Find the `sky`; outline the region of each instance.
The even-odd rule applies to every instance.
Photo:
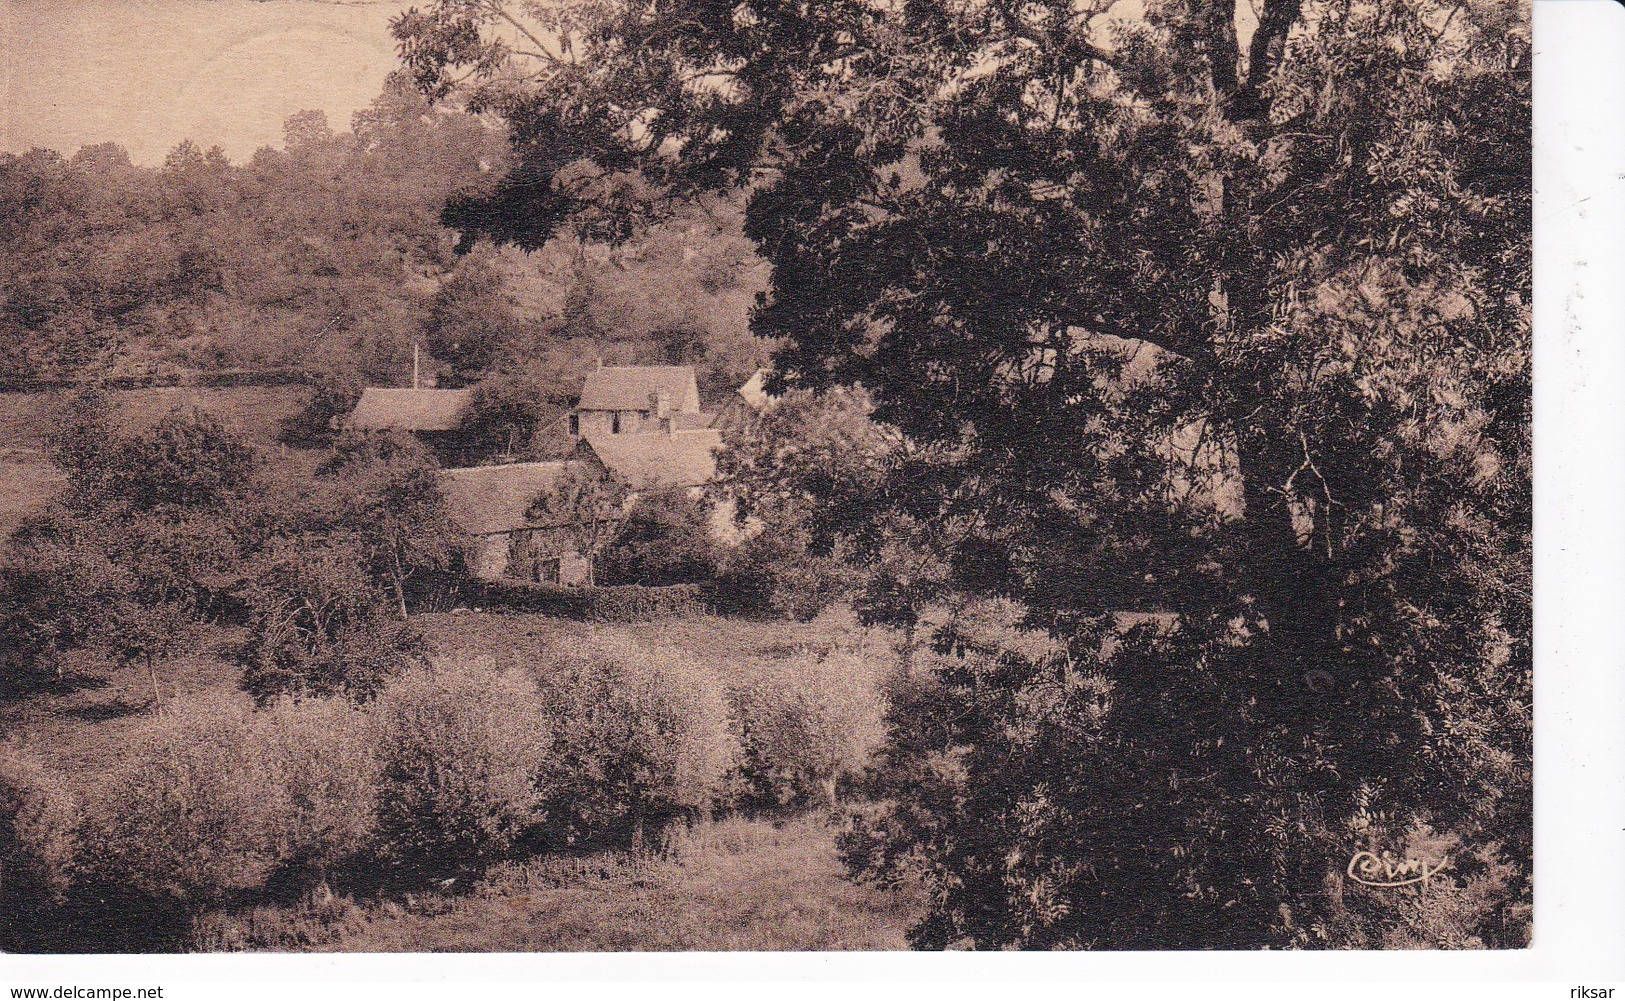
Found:
[[[84,145],[108,141],[122,144],[137,164],[157,164],[182,139],[223,147],[234,163],[246,161],[261,146],[282,144],[282,123],[290,114],[309,109],[323,110],[337,130],[348,126],[351,114],[372,102],[396,61],[387,23],[413,0],[366,0],[344,3],[321,0],[0,0],[0,151],[17,152],[44,146],[69,155]]]

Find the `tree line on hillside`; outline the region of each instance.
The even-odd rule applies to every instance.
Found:
[[[747,199],[744,231],[773,269],[751,330],[776,346],[773,392],[862,386],[893,441],[881,462],[804,470],[773,502],[826,522],[806,551],[849,567],[891,566],[867,611],[875,620],[922,626],[951,660],[893,714],[883,802],[855,817],[843,849],[855,876],[882,882],[924,880],[933,902],[910,936],[920,947],[1514,947],[1528,941],[1531,888],[1530,545],[1530,48],[1526,6],[1510,0],[1267,0],[1249,11],[1219,0],[1150,0],[1136,19],[1114,18],[1109,2],[671,5],[658,9],[612,0],[560,7],[446,2],[412,9],[394,23],[406,65],[426,97],[507,120],[513,161],[489,190],[452,199],[445,218],[464,233],[536,249],[586,226],[623,239],[673,206],[729,192]],[[1048,652],[971,639],[921,610],[959,595],[1013,600],[1061,645]],[[1448,865],[1423,893],[1368,886],[1347,869],[1361,852]]]
[[[348,400],[360,385],[404,385],[410,377],[414,342],[427,351],[426,375],[444,385],[472,385],[490,376],[548,403],[566,403],[593,361],[696,364],[709,400],[731,392],[765,357],[746,329],[747,308],[760,285],[760,264],[742,236],[739,204],[721,198],[625,245],[609,249],[587,234],[539,255],[497,253],[487,244],[459,249],[439,217],[448,198],[480,191],[501,175],[508,156],[503,132],[475,116],[431,106],[398,76],[344,131],[331,128],[321,112],[303,112],[287,120],[283,148],[262,148],[245,164],[233,164],[219,151],[183,141],[156,167],[139,167],[113,142],[86,147],[69,156],[42,149],[0,156],[0,382],[11,384],[274,368],[302,371],[324,387],[320,402]]]

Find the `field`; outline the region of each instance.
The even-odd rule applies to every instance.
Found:
[[[844,876],[834,850],[833,831],[820,816],[808,816],[778,823],[734,818],[700,826],[679,836],[663,856],[637,859],[623,854],[540,860],[500,868],[466,893],[364,903],[321,897],[292,908],[270,908],[204,919],[194,939],[198,948],[353,952],[724,951],[890,950],[907,948],[905,933],[920,907],[915,895],[858,887]]]
[[[846,878],[835,852],[836,819],[818,810],[772,820],[731,817],[677,831],[661,853],[642,857],[615,852],[569,857],[543,857],[500,865],[472,886],[362,898],[330,897],[211,913],[201,918],[186,948],[350,951],[747,950],[899,949],[921,902],[917,896],[857,885]],[[594,638],[621,637],[676,647],[734,684],[774,660],[841,646],[884,655],[892,637],[860,628],[850,615],[828,615],[811,623],[764,622],[708,617],[644,624],[604,626],[532,615],[463,611],[418,616],[437,659],[490,658],[500,664],[523,666],[548,646],[571,646]],[[152,714],[148,681],[140,670],[99,666],[47,692],[0,705],[0,733],[14,735],[82,790],[123,761]],[[206,697],[243,699],[229,654],[241,637],[234,630],[214,629],[194,654],[164,665],[159,686],[165,701]]]

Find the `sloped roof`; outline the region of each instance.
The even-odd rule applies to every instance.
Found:
[[[768,373],[767,369],[758,369],[747,381],[736,390],[737,395],[752,409],[759,412],[765,409],[773,403],[775,398],[766,393],[764,386]]]
[[[579,404],[580,410],[628,411],[649,409],[651,395],[662,392],[668,394],[673,412],[698,413],[700,409],[696,379],[693,366],[602,366],[588,373]]]
[[[472,398],[472,389],[424,389],[366,388],[347,423],[349,427],[363,430],[450,431],[459,427],[464,410]]]
[[[446,498],[450,517],[469,534],[478,535],[507,532],[538,525],[525,515],[539,494],[552,488],[566,466],[567,462],[559,461],[444,469],[439,473],[439,485]]]
[[[608,471],[628,486],[636,490],[698,486],[708,483],[714,478],[716,470],[715,450],[722,446],[721,432],[711,429],[619,435],[597,435],[584,440]]]

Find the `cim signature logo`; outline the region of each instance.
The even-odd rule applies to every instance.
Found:
[[[1347,875],[1356,882],[1366,886],[1392,888],[1421,883],[1425,889],[1429,879],[1449,865],[1448,855],[1431,865],[1426,860],[1412,859],[1396,861],[1385,851],[1381,856],[1369,851],[1362,851],[1353,856],[1348,866]]]

